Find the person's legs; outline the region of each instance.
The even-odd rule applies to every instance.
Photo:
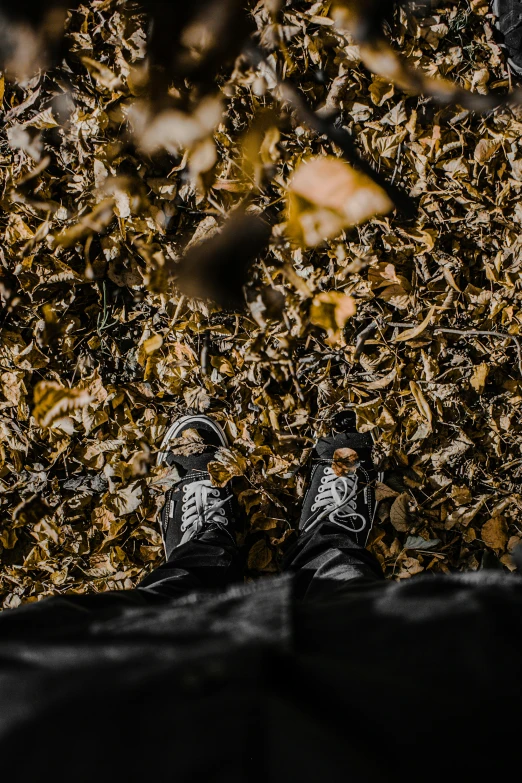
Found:
[[[312,466],[308,489],[305,495],[299,527],[300,536],[285,556],[282,569],[294,573],[296,599],[318,598],[351,588],[356,584],[369,582],[383,577],[379,564],[373,555],[365,549],[375,513],[375,482],[378,476],[371,459],[372,439],[370,435],[357,433],[350,415],[339,416],[333,427],[338,430],[332,437],[319,439],[312,456]]]
[[[169,596],[178,596],[197,590],[211,588],[221,588],[232,582],[240,581],[242,573],[239,561],[239,550],[229,536],[217,530],[211,530],[204,533],[199,537],[175,548],[167,561],[153,571],[140,583],[139,587],[158,594]]]
[[[308,599],[321,597],[351,587],[357,583],[373,581],[384,577],[376,557],[338,527],[325,522],[308,532],[301,535],[285,556],[283,567],[285,571],[294,573],[295,597],[299,599]]]

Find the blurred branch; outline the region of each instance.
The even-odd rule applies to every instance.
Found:
[[[282,98],[292,107],[300,121],[304,123],[321,135],[325,135],[342,150],[344,158],[352,165],[368,176],[383,189],[391,200],[406,218],[414,218],[417,214],[417,206],[414,200],[402,190],[389,182],[362,157],[356,147],[353,138],[346,129],[335,127],[336,116],[327,118],[320,116],[308,108],[299,92],[290,81],[281,79],[274,69],[270,66],[261,50],[252,46],[248,46],[244,53],[254,67],[263,66],[271,75],[277,83]]]
[[[382,34],[385,23],[392,25],[394,6],[417,6],[418,11],[423,6],[430,7],[430,0],[418,0],[414,4],[407,0],[340,0],[340,5],[344,7],[350,33],[359,45],[361,58],[365,66],[373,73],[386,79],[401,89],[417,95],[431,98],[440,105],[457,105],[467,110],[482,113],[489,112],[512,103],[522,103],[522,88],[506,95],[480,94],[460,87],[456,82],[440,77],[431,77],[420,69],[411,67],[404,58],[389,45]],[[334,26],[331,30],[349,44],[343,32]]]

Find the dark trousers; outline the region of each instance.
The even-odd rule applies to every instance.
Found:
[[[294,573],[294,597],[298,599],[320,598],[358,583],[382,579],[382,572],[378,563],[372,554],[358,544],[338,526],[323,522],[307,533],[301,535],[286,554],[283,564],[283,571]],[[227,535],[217,531],[209,531],[196,540],[189,541],[175,549],[168,560],[145,578],[138,587],[159,595],[176,597],[201,589],[223,588],[243,579],[239,551]]]

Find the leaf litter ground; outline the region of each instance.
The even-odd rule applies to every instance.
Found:
[[[167,422],[188,408],[215,416],[224,426],[232,444],[211,467],[216,482],[235,476],[237,495],[251,522],[242,537],[247,577],[278,571],[281,555],[294,538],[310,448],[333,414],[349,406],[356,412],[358,428],[376,435],[375,455],[387,471],[370,546],[390,578],[402,579],[418,573],[478,569],[488,551],[512,570],[511,552],[521,537],[522,401],[518,336],[521,323],[522,111],[512,106],[480,116],[407,94],[362,66],[356,44],[332,30],[328,3],[287,2],[282,15],[281,44],[259,68],[242,59],[219,82],[219,99],[212,95],[194,122],[185,148],[157,142],[158,124],[147,124],[139,146],[126,133],[140,95],[135,76],[145,53],[144,19],[107,0],[73,10],[68,20],[66,64],[5,89],[0,145],[2,190],[1,288],[4,301],[0,355],[0,590],[3,608],[63,592],[103,591],[133,586],[163,558],[157,515],[173,475],[156,464],[156,452]],[[283,71],[315,110],[336,110],[366,159],[419,202],[418,217],[379,216],[306,250],[295,242],[283,208],[294,170],[304,158],[322,155],[338,157],[339,149],[301,122],[275,95],[271,69]],[[512,86],[503,53],[495,41],[489,4],[474,0],[469,4],[438,3],[422,18],[400,9],[387,34],[391,43],[429,76],[444,76],[479,94],[504,92]],[[219,229],[232,209],[248,197],[250,214],[279,208],[269,249],[251,268],[245,290],[248,309],[223,309],[180,294],[173,283],[165,287],[164,267]],[[271,41],[271,16],[260,3],[253,14],[262,40]],[[326,218],[307,200],[311,228]],[[338,313],[347,293],[355,300],[356,312]]]

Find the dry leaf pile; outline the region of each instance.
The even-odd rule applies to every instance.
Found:
[[[270,3],[252,4],[252,16],[266,58],[257,63],[243,55],[193,107],[151,109],[144,93],[145,19],[129,3],[96,0],[69,13],[64,64],[20,82],[5,83],[0,149],[1,213],[0,286],[5,307],[0,318],[0,592],[4,608],[60,592],[101,591],[132,586],[163,559],[157,514],[173,478],[166,466],[156,467],[156,451],[166,424],[186,408],[211,414],[224,425],[232,446],[220,452],[210,471],[218,484],[236,476],[236,491],[251,523],[244,535],[247,574],[276,571],[283,548],[292,542],[310,449],[334,412],[353,407],[360,431],[374,431],[377,455],[387,472],[371,546],[389,577],[404,578],[420,572],[477,569],[485,551],[492,551],[506,568],[514,568],[510,553],[521,537],[522,377],[517,337],[521,329],[522,110],[509,105],[481,116],[405,92],[363,66],[359,48],[327,2],[286,2],[275,25]],[[503,94],[511,85],[503,54],[494,37],[489,5],[481,0],[467,4],[439,2],[421,16],[400,8],[387,32],[389,43],[427,76],[446,78],[477,94]],[[343,161],[339,147],[305,123],[282,92],[275,73],[293,85],[319,117],[337,111],[337,126],[350,132],[359,151],[381,174],[411,195],[419,207],[415,219],[390,210],[389,196]],[[222,239],[222,267],[213,283],[232,302],[224,308],[196,299],[198,280],[182,295],[170,278],[191,254],[194,269],[207,257],[202,243],[216,236],[234,210],[250,264],[242,278],[242,253],[238,251],[237,272],[227,273],[230,244]]]

